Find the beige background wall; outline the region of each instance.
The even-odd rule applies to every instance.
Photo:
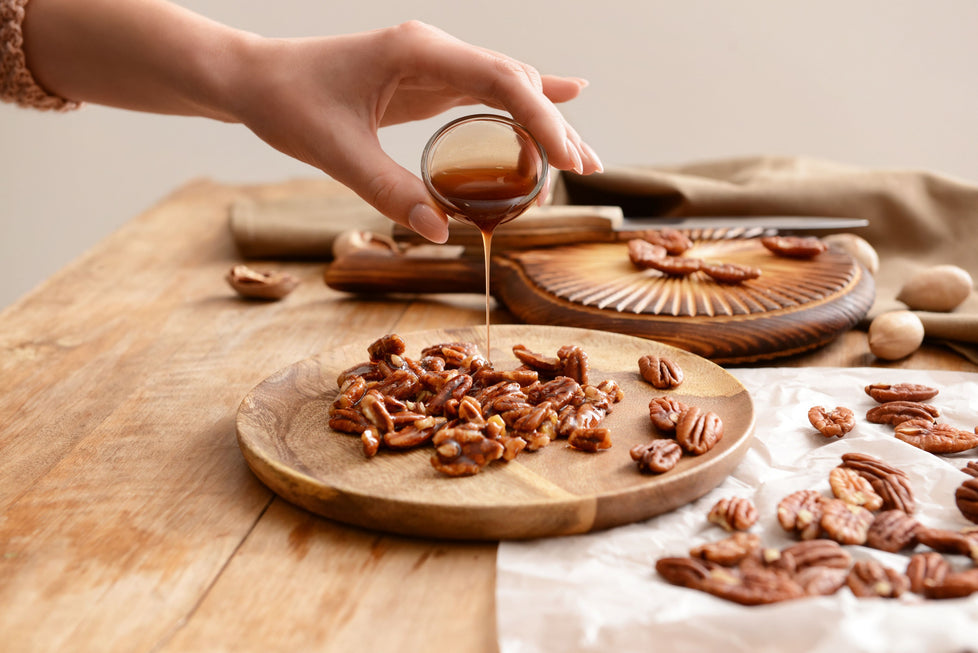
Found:
[[[416,18],[437,25],[463,39],[519,57],[544,71],[584,76],[592,82],[585,96],[565,107],[565,112],[608,164],[665,163],[759,153],[814,156],[868,166],[928,168],[978,182],[978,3],[971,0],[821,0],[817,3],[752,0],[497,0],[491,4],[442,0],[371,0],[364,2],[182,0],[183,4],[216,19],[266,35],[287,36],[359,31]],[[193,119],[138,115],[93,106],[68,115],[43,114],[2,105],[0,119],[0,308],[9,304],[122,223],[190,178],[205,176],[228,182],[270,181],[318,173],[266,147],[242,128]],[[385,131],[383,140],[397,160],[414,169],[426,138],[441,120]]]

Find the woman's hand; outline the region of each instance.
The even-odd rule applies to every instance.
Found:
[[[398,26],[360,34],[309,39],[271,40],[261,38],[252,43],[239,100],[231,112],[263,139],[281,151],[317,167],[352,189],[390,219],[412,228],[432,241],[443,242],[447,237],[447,217],[432,203],[421,179],[392,160],[380,146],[376,131],[382,126],[429,118],[456,106],[482,104],[507,111],[530,130],[546,150],[552,166],[587,174],[601,169],[600,161],[553,105],[576,97],[586,83],[576,78],[542,76],[531,67],[497,53],[466,44],[433,27],[413,21]]]
[[[588,173],[602,169],[599,160],[553,105],[576,97],[586,83],[577,78],[542,76],[531,67],[500,54],[467,44],[418,21],[359,34],[303,39],[269,39],[228,27],[164,0],[30,0],[24,19],[24,46],[29,68],[43,88],[66,99],[150,112],[202,116],[244,124],[273,147],[318,168],[348,186],[386,216],[439,243],[447,238],[447,216],[433,204],[418,176],[395,163],[381,148],[376,131],[386,125],[427,118],[456,106],[480,104],[507,111],[539,139],[554,167]]]

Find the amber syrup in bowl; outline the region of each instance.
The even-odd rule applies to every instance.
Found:
[[[497,227],[518,217],[535,201],[545,187],[549,168],[546,153],[525,127],[507,117],[491,114],[478,114],[457,119],[443,126],[429,141],[422,156],[422,177],[434,201],[452,218],[477,228],[482,235],[485,277],[486,359],[491,357],[490,305],[490,267],[492,234]]]

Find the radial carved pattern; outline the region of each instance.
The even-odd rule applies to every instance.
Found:
[[[625,242],[575,245],[513,253],[511,257],[519,261],[529,277],[553,295],[576,304],[624,313],[670,316],[728,316],[766,313],[795,308],[828,298],[846,287],[857,270],[848,256],[830,250],[811,260],[800,260],[776,256],[763,247],[758,238],[717,239],[715,234],[692,234],[700,237],[684,256],[700,258],[706,261],[747,264],[762,269],[760,278],[736,284],[722,284],[701,272],[684,277],[671,277],[655,270],[638,270],[629,260]]]

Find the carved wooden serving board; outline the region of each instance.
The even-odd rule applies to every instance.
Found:
[[[431,448],[396,453],[383,450],[371,460],[365,457],[358,437],[332,431],[327,424],[328,410],[337,392],[337,373],[367,359],[368,340],[298,362],[269,377],[250,392],[240,405],[236,422],[239,445],[252,471],[271,489],[289,501],[315,513],[342,522],[393,533],[455,539],[514,539],[581,533],[646,519],[693,501],[720,483],[734,468],[749,448],[754,425],[754,405],[746,389],[728,372],[699,356],[659,343],[619,334],[564,327],[504,325],[492,327],[492,362],[498,370],[518,367],[511,348],[518,343],[550,356],[563,344],[580,344],[590,356],[592,381],[614,378],[626,395],[605,420],[615,444],[610,449],[594,454],[576,451],[561,439],[534,453],[524,452],[511,462],[496,461],[472,477],[452,478],[441,475],[430,465]],[[628,453],[631,446],[658,437],[648,418],[649,399],[665,394],[717,413],[724,422],[724,436],[714,449],[699,457],[684,456],[676,468],[662,475],[641,475]],[[683,368],[686,380],[675,390],[663,392],[648,385],[638,374],[637,359],[646,353],[669,357]],[[407,344],[406,356],[418,357],[423,347],[443,342],[470,341],[485,349],[485,328],[462,328],[401,334]]]
[[[687,277],[670,277],[656,270],[638,270],[628,259],[625,237],[616,242],[594,242],[502,252],[492,258],[491,285],[493,294],[522,322],[598,329],[658,340],[690,351],[721,364],[740,364],[792,355],[823,346],[856,325],[868,312],[876,295],[872,276],[848,254],[832,249],[810,260],[775,256],[762,245],[759,238],[730,238],[724,229],[691,231],[694,246],[684,255],[713,262],[742,263],[762,269],[761,277],[738,284],[721,284],[699,271]],[[336,289],[357,292],[480,292],[484,282],[483,261],[472,259],[421,259],[405,256],[353,256],[335,260],[326,271],[326,283]]]

